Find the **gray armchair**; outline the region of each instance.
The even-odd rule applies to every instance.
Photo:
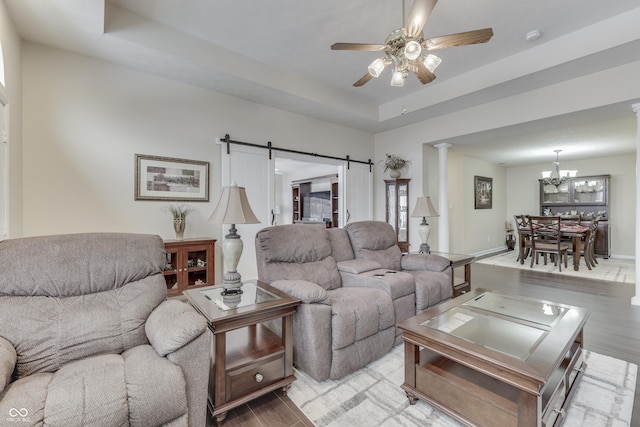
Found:
[[[158,236],[112,233],[92,233],[15,239],[0,242],[0,385],[0,419],[35,425],[70,426],[161,425],[202,427],[206,422],[206,414],[210,337],[206,330],[206,320],[185,303],[166,299],[166,285],[162,272],[165,263],[163,242]]]

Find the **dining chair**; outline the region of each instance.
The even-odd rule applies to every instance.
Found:
[[[547,254],[553,255],[554,265],[558,265],[561,272],[563,259],[565,268],[567,268],[568,262],[568,252],[572,245],[562,240],[561,227],[561,218],[558,216],[528,216],[527,218],[531,236],[531,268],[533,268],[534,262],[538,264],[540,254],[544,255],[544,264],[547,265]]]
[[[598,224],[600,219],[600,215],[593,217],[589,225],[589,232],[586,237],[584,244],[582,248],[582,255],[585,261],[586,266],[590,270],[598,264],[595,255],[595,240],[598,229]]]
[[[531,249],[531,236],[527,216],[528,215],[513,215],[516,226],[518,233],[518,237],[519,241],[518,244],[520,249],[516,261],[520,261],[521,264],[524,264],[524,260],[528,257]]]

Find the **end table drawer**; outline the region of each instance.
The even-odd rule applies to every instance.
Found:
[[[227,397],[232,400],[284,378],[284,357],[281,353],[276,359],[270,358],[264,362],[250,365],[227,373]]]

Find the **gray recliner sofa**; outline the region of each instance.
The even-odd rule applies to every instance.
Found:
[[[394,325],[433,305],[451,297],[451,270],[448,260],[434,255],[407,255],[408,261],[404,262],[391,228],[392,243],[389,247],[389,225],[383,222],[369,221],[353,224],[355,228],[349,232],[349,227],[327,229],[319,225],[297,224],[264,228],[256,236],[256,248],[258,279],[303,301],[294,317],[294,364],[318,381],[339,378],[357,370],[387,353],[393,346],[401,341],[400,331]],[[371,242],[365,238],[365,231],[371,234]],[[445,283],[449,290],[441,289]],[[419,293],[420,305],[416,305]]]
[[[380,289],[343,287],[326,229],[316,225],[293,224],[265,228],[256,234],[256,254],[259,279],[302,301],[294,316],[293,341],[295,366],[305,372],[318,381],[341,378],[389,352],[393,346],[395,334],[395,318],[392,301],[387,293]],[[274,331],[279,331],[280,327],[273,327]]]
[[[165,262],[163,241],[158,236],[115,233],[87,233],[14,239],[0,242],[0,411],[2,419],[21,425],[82,426],[108,426],[123,425],[142,426],[161,425],[202,427],[206,422],[206,412],[210,341],[205,319],[183,302],[166,299],[166,284],[162,273]]]

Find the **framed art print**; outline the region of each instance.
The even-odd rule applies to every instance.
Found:
[[[143,200],[205,202],[209,202],[209,162],[165,157],[135,154],[135,200]]]
[[[478,176],[474,176],[474,187],[475,205],[475,209],[492,209],[492,178]]]

